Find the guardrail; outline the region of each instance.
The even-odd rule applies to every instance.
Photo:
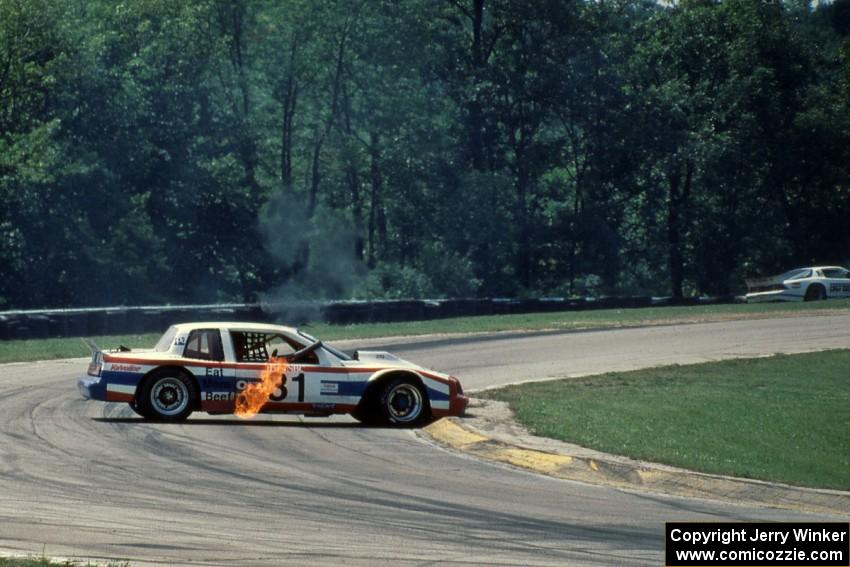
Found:
[[[614,308],[632,308],[667,305],[704,305],[736,302],[735,297],[697,297],[680,299],[651,297],[553,298],[529,299],[494,298],[484,299],[398,300],[363,301],[297,302],[282,304],[230,304],[118,307],[0,311],[0,340],[109,335],[162,332],[169,325],[180,322],[221,321],[280,322],[294,324],[318,320],[333,324],[414,321],[466,316],[567,311]]]

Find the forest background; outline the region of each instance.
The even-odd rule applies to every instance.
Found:
[[[850,0],[816,4],[767,0],[684,1],[674,5],[630,0],[343,0],[145,0],[0,0],[0,309],[296,299],[487,297],[728,294],[742,291],[744,278],[816,263],[845,264],[850,260]]]

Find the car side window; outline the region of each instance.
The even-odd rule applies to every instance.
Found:
[[[823,269],[824,277],[829,278],[848,278],[848,271],[843,269],[837,268],[832,269]]]
[[[266,362],[268,359],[268,352],[266,348],[265,334],[258,333],[230,331],[234,349],[236,362]]]
[[[222,361],[224,359],[220,333],[217,329],[200,329],[191,331],[185,345],[183,355],[185,358],[189,358],[205,360]]]
[[[231,331],[231,335],[236,361],[249,363],[254,362],[266,363],[274,352],[279,357],[283,357],[300,350],[304,346],[284,335],[276,333],[261,333],[237,331]],[[309,353],[302,362],[313,364],[318,364],[318,357],[313,353]]]
[[[266,349],[269,354],[273,356],[282,357],[293,353],[297,350],[280,335],[270,335],[272,336],[267,336]]]

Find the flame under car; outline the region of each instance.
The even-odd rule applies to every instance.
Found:
[[[319,417],[335,414],[350,414],[364,423],[400,425],[415,425],[433,418],[463,414],[469,401],[456,377],[424,368],[387,352],[357,351],[351,356],[295,328],[252,323],[192,323],[173,325],[165,332],[153,349],[102,351],[90,341],[85,342],[93,352],[86,377],[78,381],[78,388],[85,399],[125,403],[147,420],[182,421],[195,411],[217,414],[237,413],[244,418],[258,413],[288,413]],[[244,406],[262,385],[263,398],[255,408],[245,412]]]

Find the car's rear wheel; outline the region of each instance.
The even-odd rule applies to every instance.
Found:
[[[192,413],[199,396],[197,387],[193,380],[184,373],[175,370],[163,372],[152,376],[145,382],[137,401],[138,413],[145,418],[164,421],[183,421]]]
[[[826,294],[825,290],[823,286],[819,284],[812,284],[807,290],[805,297],[805,301],[817,301],[826,299]]]
[[[378,408],[380,417],[386,422],[394,425],[405,426],[415,425],[430,416],[430,409],[426,395],[421,386],[414,379],[401,377],[389,381],[384,385],[379,398]]]

